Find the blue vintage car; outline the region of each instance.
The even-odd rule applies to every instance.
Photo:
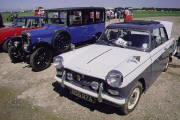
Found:
[[[38,30],[33,30],[27,31],[22,33],[22,37],[17,42],[17,38],[14,43],[12,39],[11,45],[11,49],[9,51],[9,55],[12,61],[16,61],[22,58],[30,58],[30,64],[35,71],[40,71],[45,69],[50,66],[52,59],[53,55],[58,54],[60,54],[69,51],[73,45],[71,44],[74,44],[90,40],[96,40],[101,34],[104,31],[105,27],[105,9],[100,7],[80,7],[76,8],[66,8],[50,9],[45,11],[46,13],[46,20],[48,24],[45,24],[43,28]]]

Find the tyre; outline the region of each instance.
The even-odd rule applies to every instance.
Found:
[[[166,72],[169,66],[170,59],[172,59],[170,56],[167,61],[166,65],[163,71],[164,72]]]
[[[34,71],[41,71],[47,68],[51,65],[52,57],[52,51],[50,49],[42,47],[41,47],[36,50],[35,51],[30,57],[30,64]]]
[[[93,41],[95,43],[96,43],[101,35],[103,33],[98,33],[94,36]]]
[[[18,49],[13,46],[11,46],[10,48],[9,46],[8,53],[12,63],[16,63],[21,61],[21,55],[18,50]]]
[[[71,47],[71,38],[68,32],[64,31],[60,31],[56,33],[53,37],[53,46],[58,54],[59,54],[69,51]]]
[[[138,103],[140,99],[142,92],[142,84],[138,81],[133,87],[131,90],[130,94],[129,95],[129,99],[127,103],[122,107],[120,108],[120,112],[126,115],[127,114],[128,114],[134,110]]]
[[[8,51],[8,44],[4,43],[6,42],[4,40],[3,47],[3,51],[7,53]]]

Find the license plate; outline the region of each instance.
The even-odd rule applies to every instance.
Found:
[[[96,99],[88,95],[82,93],[73,89],[70,89],[70,93],[78,97],[90,102],[95,103],[96,103]]]

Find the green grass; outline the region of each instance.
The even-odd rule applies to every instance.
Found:
[[[147,17],[154,17],[167,16],[180,16],[180,12],[178,11],[179,12],[172,11],[174,12],[167,12],[163,11],[165,12],[155,11],[134,11],[134,17],[133,15],[134,18]]]
[[[22,12],[18,13],[18,15],[19,17],[24,16],[34,16],[34,12]],[[10,15],[10,13],[2,13],[3,21],[5,23],[11,22],[9,21],[7,21],[7,19]]]

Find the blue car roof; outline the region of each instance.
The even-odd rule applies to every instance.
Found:
[[[125,28],[132,29],[145,30],[149,30],[151,31],[157,28],[163,27],[165,26],[159,23],[161,22],[153,21],[149,21],[137,20],[133,20],[131,21],[124,22],[118,23],[114,23],[107,26],[107,28]]]
[[[44,18],[46,17],[34,16],[23,16],[18,18],[29,19],[35,19]]]

